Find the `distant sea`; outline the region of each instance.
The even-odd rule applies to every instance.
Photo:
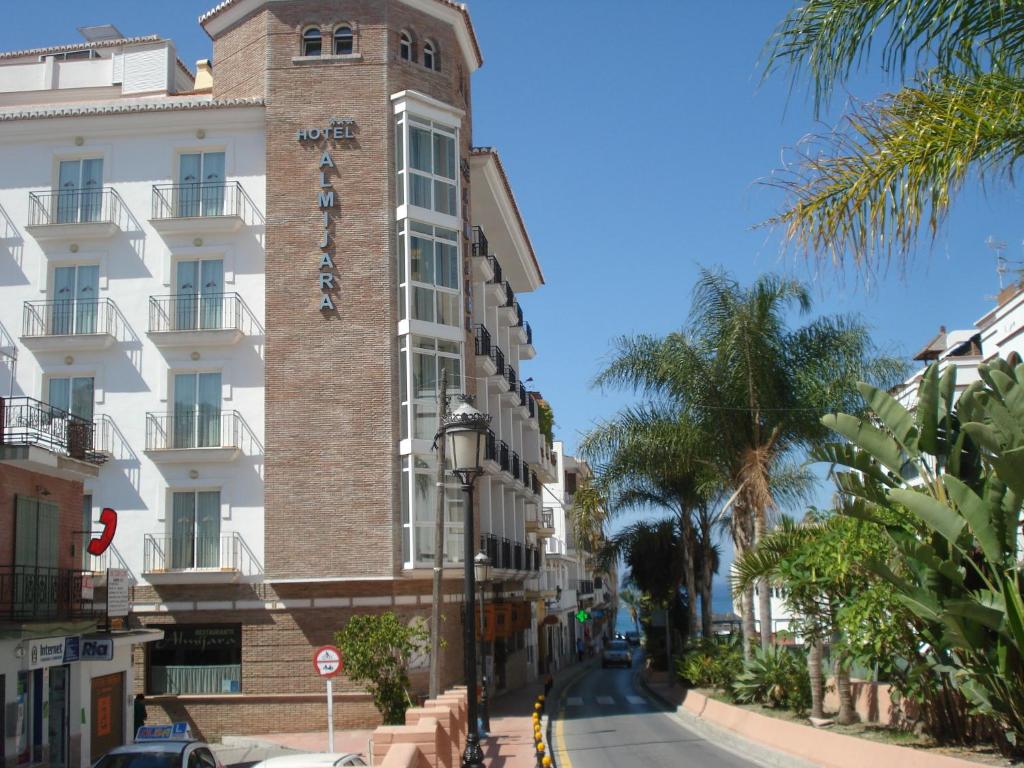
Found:
[[[733,611],[731,599],[728,590],[728,586],[724,581],[716,580],[713,586],[712,599],[712,607],[714,613],[728,613]],[[622,632],[632,631],[634,627],[630,617],[629,611],[624,607],[620,607],[617,616],[615,631]]]

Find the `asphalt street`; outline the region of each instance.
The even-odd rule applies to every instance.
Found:
[[[593,669],[565,691],[552,736],[554,756],[558,768],[622,768],[626,766],[649,768],[751,768],[756,765],[716,745],[689,729],[665,707],[647,694],[635,679],[643,654],[636,650],[632,669]]]

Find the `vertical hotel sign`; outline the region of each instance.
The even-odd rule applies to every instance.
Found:
[[[327,142],[350,141],[355,139],[353,132],[355,121],[351,119],[341,119],[335,118],[330,120],[326,127],[301,128],[297,132],[297,139],[300,143],[315,142],[324,144],[318,162],[319,186],[316,199],[317,210],[321,217],[322,227],[319,238],[320,251],[316,257],[318,261],[318,286],[321,292],[319,307],[320,311],[331,311],[336,308],[331,295],[335,290],[335,278],[334,249],[330,234],[331,216],[336,211],[338,202],[329,174],[336,166]]]

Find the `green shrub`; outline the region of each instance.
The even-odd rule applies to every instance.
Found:
[[[799,713],[805,712],[811,704],[810,687],[805,653],[793,649],[772,647],[767,650],[756,649],[753,656],[733,683],[732,692],[736,701],[743,703],[757,703],[776,708],[787,708]]]
[[[676,672],[680,678],[695,687],[731,690],[732,684],[736,677],[743,670],[742,647],[739,641],[733,640],[721,642],[711,639],[704,639],[690,645],[682,658],[676,660]]]

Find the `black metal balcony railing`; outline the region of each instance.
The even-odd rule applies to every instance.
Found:
[[[501,564],[499,567],[507,569],[513,569],[512,552],[512,542],[506,538],[501,540],[500,550],[501,554],[500,560]]]
[[[497,536],[493,534],[483,534],[481,537],[481,548],[487,555],[491,562],[492,567],[500,567],[498,562],[499,554],[499,544]]]
[[[239,294],[233,293],[183,294],[150,297],[149,310],[149,329],[150,333],[208,330],[236,330],[248,333],[252,331],[252,312]]]
[[[85,619],[99,617],[105,610],[105,605],[95,606],[91,599],[86,600],[82,594],[86,576],[91,576],[91,572],[72,569],[26,565],[0,565],[0,617],[18,621]]]
[[[527,401],[528,412],[531,419],[536,418],[537,412],[537,408],[535,400],[532,393],[528,393],[530,394]]]
[[[492,344],[490,351],[490,358],[494,361],[496,368],[496,374],[500,376],[505,376],[505,359],[503,351],[496,344]]]
[[[242,571],[248,553],[241,535],[235,532],[211,536],[177,536],[162,534],[144,534],[144,573],[153,573],[198,570]]]
[[[523,325],[526,331],[527,340],[526,344],[533,345],[533,340],[532,327],[529,322],[523,322],[522,326]]]
[[[531,486],[531,480],[532,472],[528,463],[524,460],[522,463],[522,480],[525,486],[529,489]]]
[[[120,222],[124,205],[123,201],[114,189],[109,187],[87,187],[35,192],[29,192],[29,227],[65,224],[99,223],[116,224]]]
[[[167,413],[146,413],[146,451],[203,448],[245,448],[252,439],[247,425],[238,412],[201,407],[186,407]]]
[[[505,300],[501,307],[511,308],[516,306],[515,294],[508,281],[504,281],[504,286]]]
[[[594,590],[594,583],[590,580],[577,580],[577,593],[581,595],[593,594]]]
[[[94,455],[94,427],[93,423],[47,403],[26,397],[0,398],[0,443],[8,445],[33,445],[80,460],[101,463]]]
[[[508,444],[503,441],[498,441],[498,450],[499,464],[502,471],[508,472],[510,469],[510,450]]]
[[[115,335],[118,317],[116,307],[110,299],[71,299],[51,301],[25,301],[23,308],[23,336],[35,338],[55,336],[104,334]]]
[[[492,255],[488,255],[487,258],[492,270],[493,278],[487,282],[494,284],[503,284],[503,279],[501,267],[496,257]]]
[[[528,399],[527,391],[524,385],[520,381],[519,386],[519,398],[520,406],[524,407],[528,407]]]
[[[509,364],[506,368],[507,377],[509,385],[512,391],[516,391],[515,390],[517,383],[517,375],[515,369]]]
[[[524,551],[524,570],[531,571],[535,570],[534,567],[534,561],[535,549],[532,545],[527,545]]]
[[[492,429],[488,429],[485,438],[485,460],[498,461],[497,443],[495,434]]]
[[[535,471],[532,471],[531,476],[531,486],[534,494],[538,496],[542,495],[542,484],[539,477]]]
[[[513,568],[518,571],[524,570],[523,551],[523,545],[517,541],[513,547]]]
[[[515,451],[511,451],[511,473],[517,480],[521,479],[521,462],[519,454]]]
[[[542,509],[541,514],[541,525],[546,529],[554,529],[554,512],[553,508],[547,507]]]
[[[246,205],[253,206],[239,182],[200,182],[181,184],[153,185],[152,218],[158,220],[185,218],[243,216]]]
[[[482,228],[474,225],[473,231],[472,255],[475,257],[487,257],[489,254],[489,244]]]
[[[541,567],[541,552],[539,548],[535,548],[534,553],[534,571],[540,571]]]
[[[490,357],[492,346],[491,343],[491,336],[488,330],[481,324],[475,325],[475,354],[480,357]]]
[[[514,307],[516,315],[516,321],[514,325],[516,327],[522,327],[524,324],[524,315],[521,305],[516,301]]]

